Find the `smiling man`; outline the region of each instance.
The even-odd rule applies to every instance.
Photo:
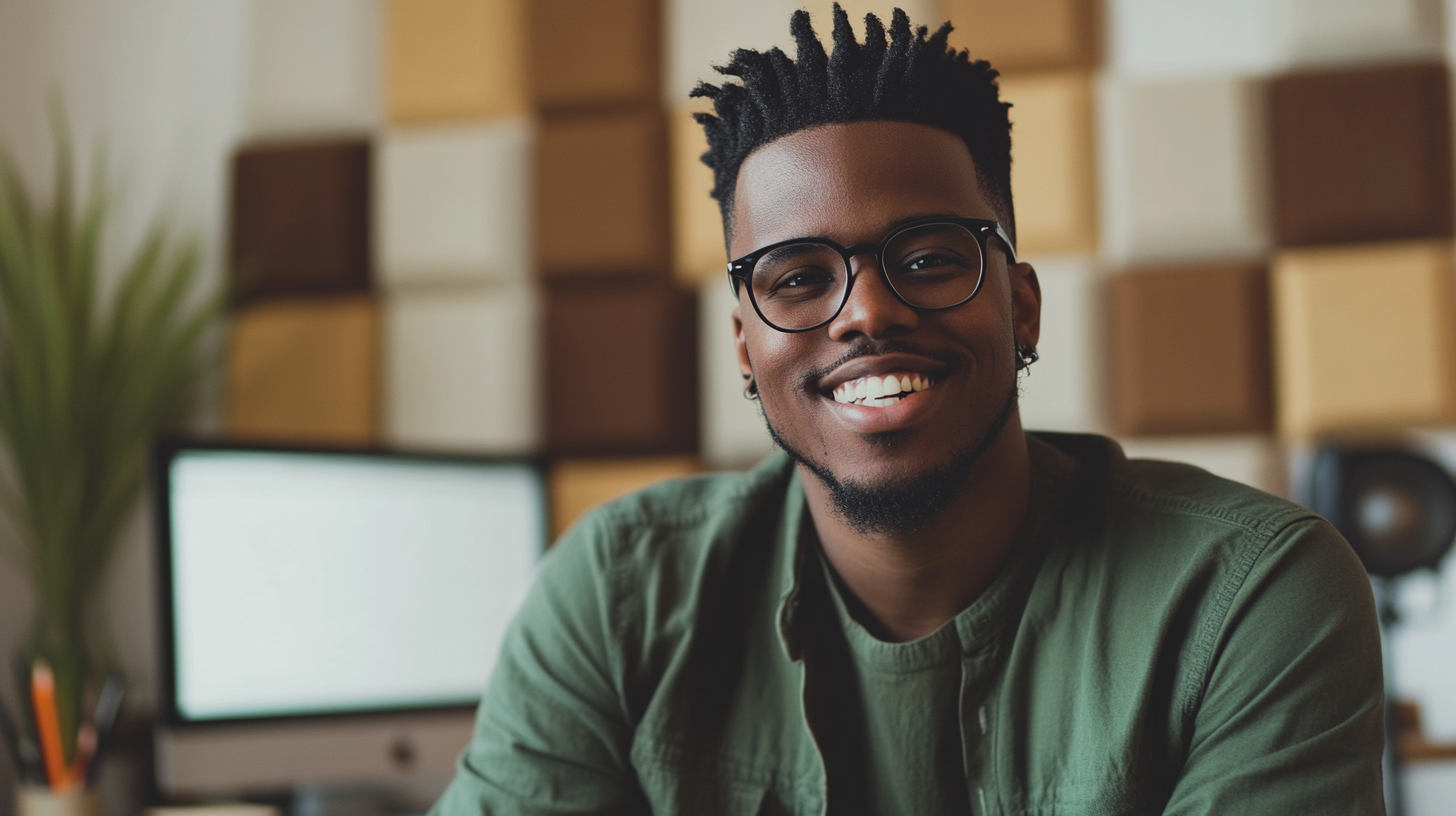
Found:
[[[1381,811],[1382,694],[1379,643],[1368,583],[1354,555],[1326,523],[1302,508],[1183,465],[1127,461],[1110,439],[1023,432],[1017,410],[1017,378],[1036,358],[1041,296],[1033,268],[1016,258],[1010,182],[1010,126],[990,66],[947,48],[948,25],[930,37],[897,11],[888,32],[871,16],[863,44],[836,6],[832,55],[825,52],[802,11],[791,19],[798,55],[739,51],[722,71],[741,81],[697,90],[715,102],[715,115],[703,114],[738,300],[733,320],[746,395],[757,398],[781,451],[747,474],[704,477],[662,485],[595,511],[559,542],[511,631],[479,713],[477,732],[437,813],[882,814],[1369,814]]]

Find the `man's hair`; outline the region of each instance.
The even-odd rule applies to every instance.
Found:
[[[1013,240],[1015,234],[1010,182],[1010,105],[999,100],[996,71],[984,60],[970,61],[968,52],[948,47],[949,21],[930,36],[924,25],[913,30],[905,11],[894,8],[888,33],[877,16],[866,14],[865,42],[858,43],[845,11],[835,2],[833,9],[833,53],[828,55],[813,29],[807,10],[794,11],[789,25],[797,47],[797,60],[792,60],[777,46],[766,51],[736,50],[727,65],[714,67],[719,73],[742,80],[717,86],[701,82],[690,95],[712,99],[716,114],[696,113],[693,117],[704,127],[710,149],[701,158],[715,173],[714,198],[719,202],[726,230],[730,230],[734,191],[741,163],[757,148],[790,133],[825,124],[870,121],[906,122],[928,125],[958,135],[969,149],[984,193]]]

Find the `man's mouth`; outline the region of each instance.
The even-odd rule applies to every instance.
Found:
[[[908,372],[887,374],[882,376],[867,376],[844,382],[832,391],[835,402],[875,407],[887,407],[897,403],[911,394],[931,388],[935,383],[929,376]]]

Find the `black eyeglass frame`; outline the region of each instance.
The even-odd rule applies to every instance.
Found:
[[[958,307],[975,298],[984,283],[989,249],[988,244],[990,236],[998,237],[1005,246],[1010,264],[1017,263],[1014,244],[998,221],[985,219],[945,217],[931,217],[907,222],[892,229],[878,242],[845,247],[827,238],[795,238],[773,243],[728,262],[727,271],[735,299],[739,296],[739,283],[746,285],[750,301],[761,320],[770,327],[783,333],[799,333],[818,329],[833,321],[847,303],[854,281],[852,258],[870,251],[874,254],[878,271],[888,290],[907,307],[921,311],[939,311]],[[969,295],[957,303],[936,307],[918,306],[907,301],[890,280],[883,257],[884,249],[901,233],[932,224],[951,224],[967,229],[976,239],[981,249],[981,266],[975,287]],[[848,274],[839,304],[830,316],[817,324],[805,328],[788,329],[775,324],[764,315],[756,299],[751,281],[752,270],[762,256],[780,247],[808,243],[820,244],[837,251],[843,259]]]

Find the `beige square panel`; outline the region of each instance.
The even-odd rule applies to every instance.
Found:
[[[722,220],[717,201],[710,196],[714,182],[712,170],[700,160],[708,148],[703,129],[692,117],[693,111],[707,109],[706,105],[680,106],[670,113],[669,127],[672,155],[671,178],[672,185],[674,274],[685,284],[691,285],[703,280],[721,278],[727,264]]]
[[[526,67],[526,33],[525,0],[384,0],[384,80],[387,118],[396,123],[458,120],[521,115],[530,109]]]
[[[773,450],[759,403],[744,398],[744,385],[736,355],[731,314],[736,304],[725,273],[704,280],[699,286],[699,338],[700,450],[705,463],[716,468],[747,468]],[[751,305],[745,304],[749,319],[757,320]]]
[[[1284,251],[1276,256],[1272,274],[1272,311],[1274,323],[1277,425],[1290,438],[1305,439],[1331,433],[1375,431],[1413,425],[1456,422],[1456,288],[1453,284],[1452,251],[1450,243],[1421,241]]]
[[[385,437],[391,443],[407,447],[499,453],[521,453],[536,450],[540,439],[539,354],[540,298],[526,286],[393,293],[385,299]]]
[[[1029,259],[1037,272],[1042,292],[1041,333],[1037,346],[1041,359],[1021,375],[1020,415],[1026,429],[1080,432],[1105,432],[1108,426],[1106,384],[1108,368],[1106,361],[1105,279],[1091,259],[1069,257],[1043,260]]]
[[[1096,248],[1097,233],[1092,106],[1090,74],[1080,72],[1011,75],[1001,79],[1002,99],[1014,104],[1009,114],[1013,124],[1012,177],[1019,254],[1044,255],[1090,251]]]
[[[379,427],[379,371],[378,308],[368,295],[266,301],[239,311],[232,317],[227,346],[225,382],[226,394],[225,428],[229,437],[264,441],[323,444],[366,445],[377,443]]]
[[[293,136],[371,130],[380,122],[381,110],[379,42],[380,34],[380,4],[371,0],[255,0],[247,6],[250,13],[248,76],[248,130],[253,137]]]
[[[601,459],[561,459],[552,464],[550,477],[551,521],[553,538],[560,535],[592,507],[621,497],[661,481],[693,475],[700,469],[694,457],[676,457],[613,458]]]
[[[1108,256],[1120,262],[1261,257],[1270,242],[1267,168],[1260,85],[1248,80],[1223,78],[1145,83],[1114,79],[1103,84],[1099,119],[1100,135],[1103,246]]]
[[[1093,67],[1099,59],[1103,0],[940,0],[941,15],[957,27],[950,40],[952,46],[968,49],[973,59],[985,59],[1000,70]]]
[[[1288,483],[1282,452],[1274,439],[1264,435],[1235,434],[1210,436],[1146,437],[1118,440],[1129,459],[1149,459],[1180,462],[1194,465],[1218,476],[1245,484],[1276,495],[1289,496]]]
[[[494,281],[524,281],[530,278],[530,171],[532,128],[526,119],[510,119],[470,125],[439,125],[386,130],[376,155],[375,231],[381,282],[392,288],[426,284],[467,284]]]

